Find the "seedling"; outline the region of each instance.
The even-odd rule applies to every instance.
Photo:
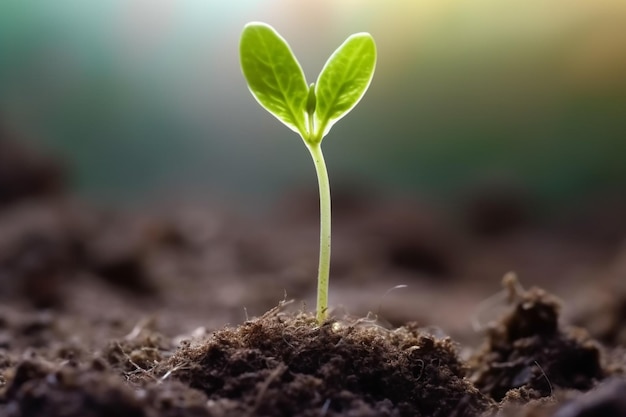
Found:
[[[253,21],[244,27],[240,42],[240,59],[242,71],[251,92],[259,104],[289,128],[301,136],[312,157],[318,178],[320,199],[320,248],[318,276],[316,320],[320,325],[327,318],[329,274],[331,249],[331,201],[329,179],[321,148],[321,142],[333,125],[355,107],[367,90],[374,73],[376,61],[376,47],[372,36],[367,33],[353,34],[330,56],[315,82],[308,85],[302,68],[286,41],[271,26]]]

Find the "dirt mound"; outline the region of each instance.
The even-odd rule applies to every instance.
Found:
[[[311,315],[282,315],[275,309],[262,317],[235,328],[228,328],[215,332],[206,343],[183,348],[166,363],[180,381],[206,393],[218,415],[299,416],[331,416],[350,415],[369,416],[386,415],[391,416],[478,415],[492,404],[465,377],[467,370],[458,358],[452,341],[448,338],[438,339],[411,325],[388,331],[367,320],[347,321],[329,321],[318,327]]]

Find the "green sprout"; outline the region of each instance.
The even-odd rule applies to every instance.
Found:
[[[318,278],[316,319],[320,325],[327,319],[328,293],[331,247],[331,201],[329,179],[321,148],[321,142],[334,124],[356,106],[365,93],[373,77],[376,61],[376,47],[372,36],[367,33],[353,34],[330,56],[318,77],[317,82],[308,85],[302,68],[286,41],[271,26],[253,21],[244,27],[240,42],[240,59],[242,71],[252,94],[261,106],[292,130],[301,136],[313,159],[318,179],[320,199],[320,248]]]

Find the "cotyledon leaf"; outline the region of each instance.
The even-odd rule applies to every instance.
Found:
[[[326,63],[319,76],[315,86],[316,100],[316,106],[314,122],[315,126],[315,140],[321,140],[335,123],[349,112],[361,99],[369,86],[374,73],[376,62],[376,45],[370,33],[358,33],[349,37],[331,56]]]
[[[268,111],[291,129],[304,137],[307,137],[307,109],[308,86],[301,66],[286,41],[270,26],[263,23],[254,22],[246,25],[242,33],[240,43],[240,59],[242,71],[251,92],[258,102]]]

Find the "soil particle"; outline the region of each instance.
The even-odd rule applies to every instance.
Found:
[[[146,326],[150,323],[140,323],[132,332],[123,339],[110,341],[100,354],[108,365],[112,367],[124,375],[127,380],[132,381],[139,379],[148,374],[153,370],[156,365],[169,356],[174,349],[174,347],[171,339],[167,338],[156,332],[150,331]]]
[[[519,402],[552,395],[557,388],[588,390],[608,374],[602,366],[600,346],[592,340],[584,330],[576,328],[560,328],[559,323],[560,302],[553,296],[538,288],[533,288],[528,291],[511,292],[511,296],[516,298],[512,310],[491,328],[484,346],[473,359],[471,365],[476,371],[473,376],[474,383],[481,391],[497,401],[503,400]]]
[[[6,390],[0,410],[8,417],[102,417],[109,416],[132,417],[143,417],[147,415],[132,389],[123,385],[117,376],[100,373],[87,372],[69,367],[55,368],[45,362],[28,360],[21,363],[15,370],[15,374]]]
[[[121,378],[115,359],[109,364],[106,359],[97,358],[87,361],[68,360],[60,362],[54,362],[35,355],[20,360],[15,367],[5,370],[4,374],[9,382],[2,384],[4,388],[0,392],[0,415],[4,417],[154,417],[209,417],[205,395],[176,381],[159,381],[151,377],[148,372],[140,368],[138,363],[149,368],[139,360],[150,349],[146,345],[131,355],[124,353],[120,354],[132,362],[133,371],[124,371]],[[115,344],[122,351],[122,341]],[[141,374],[143,378],[133,377]]]
[[[367,320],[337,321],[331,320],[318,327],[312,316],[283,314],[278,307],[261,317],[235,328],[228,328],[215,332],[206,342],[181,348],[166,364],[176,378],[205,393],[210,398],[214,415],[283,416],[337,416],[341,415],[368,416],[476,416],[490,407],[490,401],[473,387],[465,377],[466,369],[457,357],[453,343],[448,339],[438,339],[422,332],[414,324],[391,331],[386,330]]]

